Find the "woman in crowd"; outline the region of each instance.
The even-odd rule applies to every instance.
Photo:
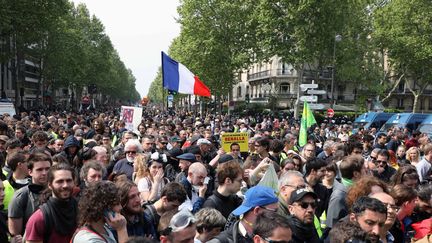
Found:
[[[128,236],[126,225],[126,219],[120,213],[121,207],[118,194],[118,190],[113,182],[106,181],[102,181],[90,185],[84,192],[79,203],[79,208],[78,223],[79,227],[71,242],[75,243],[102,242],[113,243],[117,242],[113,234],[108,226],[115,230],[118,238],[118,242],[127,242]]]
[[[166,155],[156,152],[151,155],[151,157],[148,161],[143,174],[142,172],[142,168],[137,172],[137,176],[139,172],[139,180],[136,180],[142,203],[148,203],[153,202],[159,199],[162,191],[164,187],[169,181],[164,176],[164,170],[163,166],[167,161]],[[139,165],[140,167],[143,165]]]
[[[391,184],[392,186],[396,186],[397,184],[401,184],[405,185],[414,189],[416,189],[419,183],[419,175],[418,175],[416,167],[412,165],[407,164],[407,165],[400,167],[398,171],[396,173],[391,179]]]
[[[346,204],[349,209],[357,199],[363,196],[368,196],[368,195],[373,193],[382,192],[389,193],[388,187],[385,182],[382,181],[375,177],[371,176],[365,176],[356,182],[354,186],[350,187],[350,188],[347,193],[346,198]]]
[[[416,166],[420,161],[420,152],[418,148],[416,147],[412,147],[408,149],[406,153],[406,160],[412,165]]]
[[[323,180],[322,178],[322,183],[326,188],[331,189],[333,188],[334,183],[337,173],[338,169],[336,163],[332,162],[326,166],[326,170]]]

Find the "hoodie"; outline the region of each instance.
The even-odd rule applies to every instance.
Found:
[[[64,149],[60,154],[64,157],[69,161],[70,165],[73,165],[73,160],[75,156],[80,148],[80,143],[72,134],[65,139],[64,145]],[[77,147],[75,154],[70,154],[68,148],[71,147],[75,147],[73,146]]]

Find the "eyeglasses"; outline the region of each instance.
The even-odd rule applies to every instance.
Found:
[[[260,147],[262,146],[258,144],[254,144],[255,147]]]
[[[317,206],[316,202],[301,202],[297,204],[304,209],[307,209],[310,205],[312,209],[315,209]]]
[[[195,223],[196,221],[196,219],[190,212],[186,211],[181,211],[176,214],[173,217],[170,221],[169,228],[171,232],[177,232],[182,230]]]
[[[387,162],[388,161],[378,160],[374,160],[373,163],[376,164],[386,164]]]
[[[264,207],[265,206],[260,206],[258,207],[268,211],[276,213],[278,210],[279,209],[275,209]]]
[[[288,186],[294,188],[295,188],[295,190],[301,189],[305,189],[306,187],[306,185],[300,185],[296,186],[287,184],[287,185],[284,186]]]
[[[257,235],[265,241],[269,243],[292,243],[292,241],[281,240],[281,241],[272,240],[266,237],[261,237],[263,236]]]
[[[125,154],[135,154],[138,152],[136,151],[125,151]]]
[[[399,210],[399,207],[397,205],[386,203],[382,203],[388,208],[386,209],[391,209],[397,211]]]

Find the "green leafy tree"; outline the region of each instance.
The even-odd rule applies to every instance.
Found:
[[[397,82],[404,81],[407,87],[414,96],[413,109],[414,113],[417,109],[417,104],[419,96],[424,92],[428,85],[432,84],[432,71],[430,67],[432,66],[432,41],[431,37],[432,29],[432,6],[430,1],[424,0],[411,1],[393,0],[387,2],[375,10],[374,19],[374,27],[375,31],[373,36],[388,56],[390,65],[390,69],[393,74],[393,78]]]

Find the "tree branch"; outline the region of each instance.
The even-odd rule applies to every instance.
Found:
[[[402,79],[403,77],[404,79],[405,74],[402,74],[399,78],[395,83],[393,86],[393,87],[389,92],[386,97],[385,97],[380,101],[383,102],[389,98],[398,86]]]

